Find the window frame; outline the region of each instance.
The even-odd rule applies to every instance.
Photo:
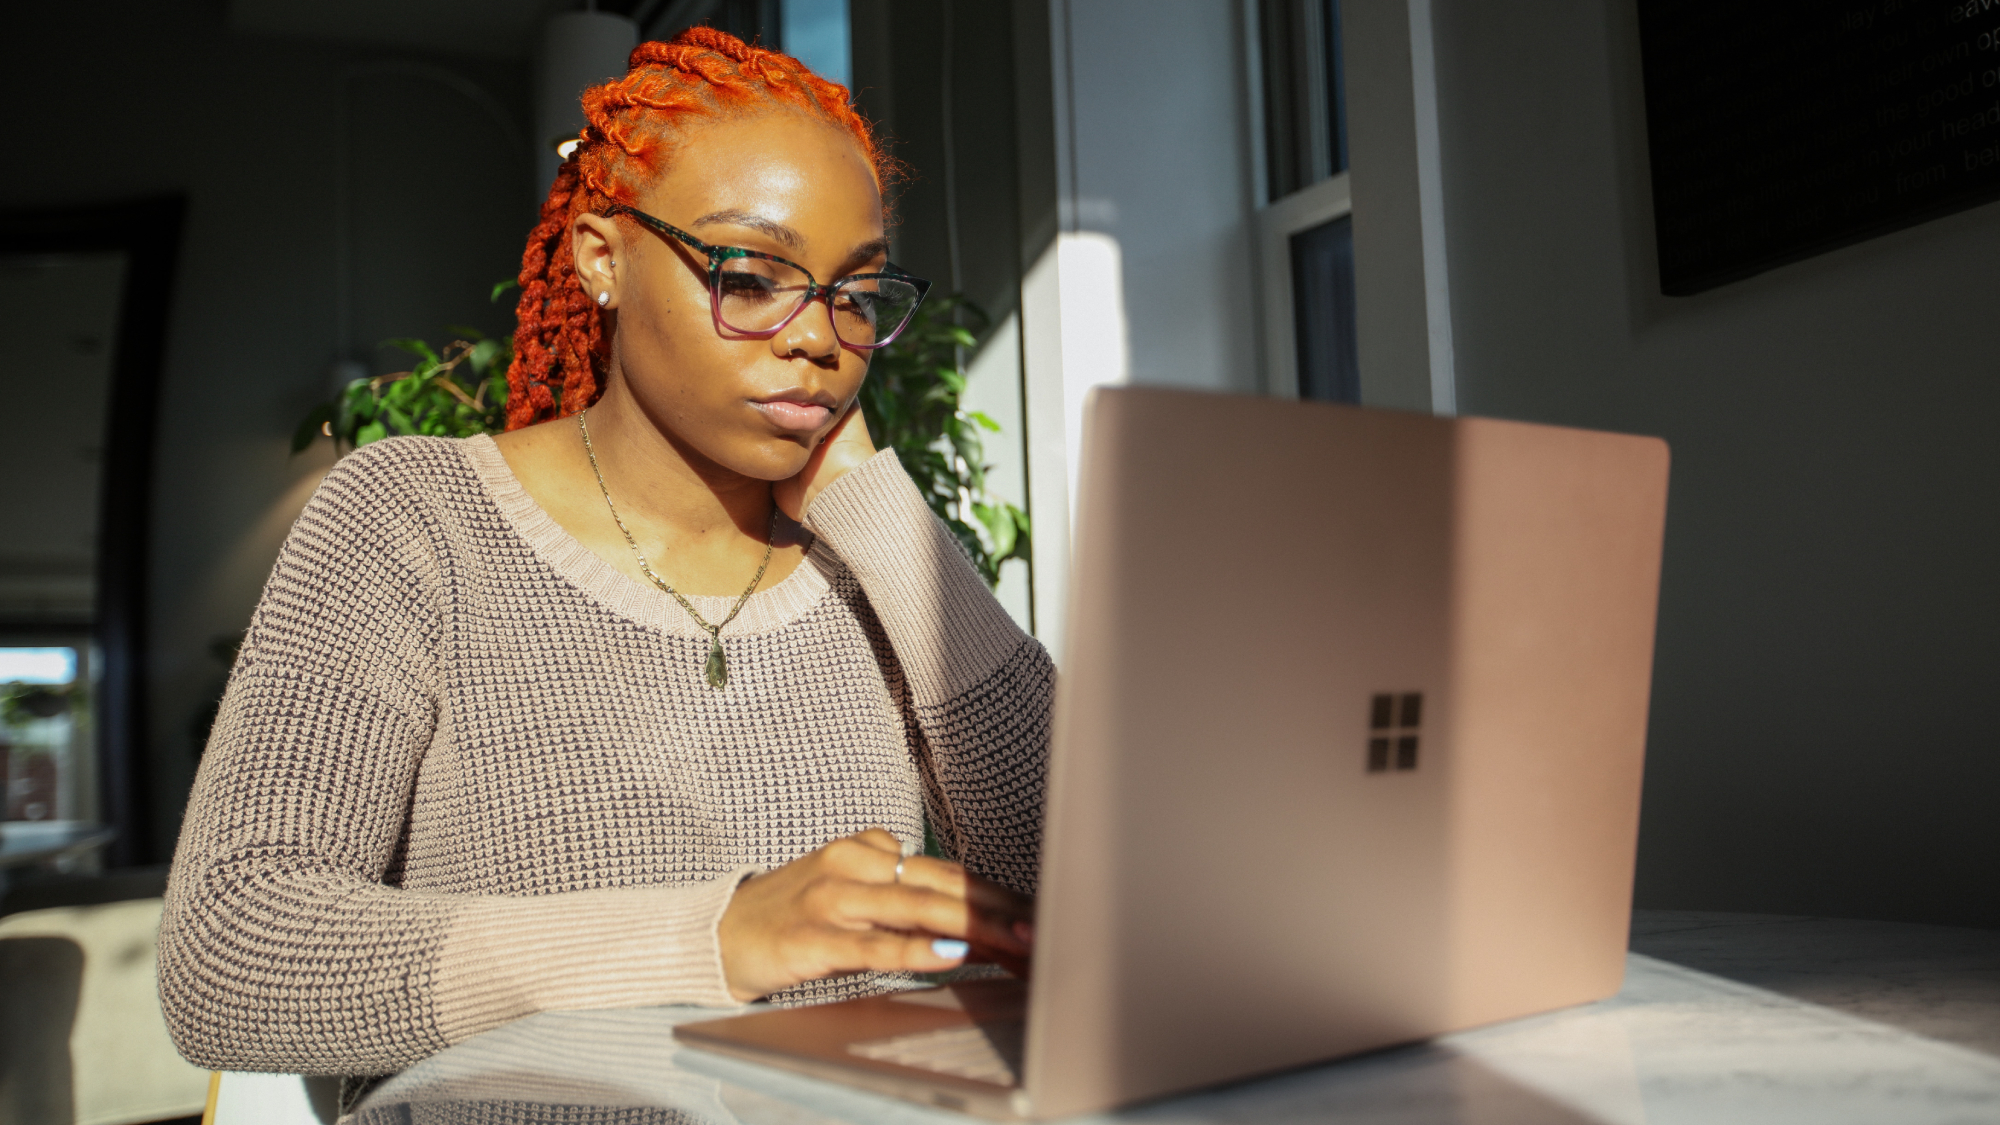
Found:
[[[171,841],[155,837],[155,760],[168,752],[150,748],[148,607],[150,522],[154,440],[159,427],[158,402],[187,197],[175,193],[130,202],[0,210],[0,253],[51,253],[120,250],[128,257],[106,406],[103,474],[100,494],[96,608],[90,629],[95,641],[90,660],[96,767],[94,783],[100,818],[118,832],[106,855],[110,867],[151,864],[170,850]]]
[[[1299,398],[1299,378],[1290,239],[1296,234],[1352,214],[1350,173],[1342,172],[1257,208],[1254,218],[1263,342],[1264,390],[1273,397]]]
[[[1264,96],[1264,69],[1259,4],[1251,0],[1241,5],[1246,121],[1254,210],[1249,215],[1257,281],[1256,305],[1260,321],[1260,385],[1265,394],[1296,400],[1300,394],[1290,239],[1293,235],[1352,214],[1351,168],[1272,200],[1267,147],[1267,112]]]

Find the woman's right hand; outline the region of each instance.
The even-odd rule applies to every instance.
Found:
[[[932,972],[955,968],[969,959],[996,961],[1019,972],[1027,964],[1032,941],[1033,900],[973,875],[954,862],[926,857],[903,859],[900,841],[886,830],[877,828],[832,842],[788,864],[740,884],[720,922],[718,932],[725,979],[734,997],[745,1003],[810,979],[868,970]],[[902,881],[896,879],[897,861],[903,860]]]

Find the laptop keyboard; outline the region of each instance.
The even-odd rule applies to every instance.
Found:
[[[1003,1086],[1018,1086],[1024,1037],[1025,1021],[1007,1021],[952,1027],[850,1044],[846,1050],[860,1057]]]

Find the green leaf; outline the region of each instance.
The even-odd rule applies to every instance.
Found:
[[[1026,512],[990,494],[983,437],[1003,430],[988,414],[962,409],[967,382],[963,366],[990,322],[982,310],[960,296],[941,296],[923,305],[899,341],[875,354],[859,396],[865,420],[879,447],[893,450],[930,508],[946,524],[988,583],[997,583],[1001,563],[1028,554],[1031,529]],[[361,446],[395,434],[468,435],[504,429],[508,391],[505,373],[515,355],[512,336],[487,337],[467,325],[445,328],[471,345],[457,368],[441,372],[443,357],[422,339],[396,339],[387,343],[416,357],[411,375],[377,384],[366,378],[354,381],[300,422],[293,439],[303,449],[328,421],[337,440]],[[520,287],[508,279],[490,287],[491,302]],[[453,387],[480,404],[476,407],[451,392]]]
[[[479,339],[470,350],[467,362],[478,372],[484,373],[491,368],[501,349],[501,341],[493,339]]]
[[[496,283],[492,286],[489,297],[489,303],[497,303],[503,294],[519,288],[519,282],[513,278]]]
[[[334,427],[336,435],[351,438],[356,426],[363,422],[373,420],[377,409],[377,397],[365,380],[358,380],[349,386],[341,400]]]
[[[419,338],[399,338],[383,342],[416,358],[410,373],[380,382],[365,376],[348,382],[329,402],[318,406],[295,427],[294,442],[308,444],[320,427],[330,428],[337,443],[364,444],[399,434],[438,434],[456,436],[498,432],[505,426],[508,391],[505,374],[514,354],[512,336],[489,337],[471,325],[448,325],[445,329],[467,345],[462,360],[450,370],[441,370],[445,356]],[[518,289],[518,283],[509,279],[493,285],[488,298],[496,303],[505,292]],[[461,349],[453,345],[445,353],[458,358]],[[466,399],[451,391],[455,386]],[[464,400],[476,399],[477,407]]]
[[[316,405],[311,412],[301,420],[294,432],[290,451],[295,455],[307,449],[318,437],[322,436],[321,428],[332,421],[334,414],[334,406],[330,402]]]
[[[383,346],[393,347],[434,363],[438,362],[438,356],[428,343],[420,339],[412,338],[395,338],[383,342]]]
[[[975,514],[985,527],[993,544],[993,555],[1002,559],[1011,556],[1019,529],[1012,516],[1010,506],[1003,503],[995,504],[975,503],[973,507]]]

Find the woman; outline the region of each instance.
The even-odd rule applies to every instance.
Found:
[[[589,127],[556,181],[525,254],[508,432],[499,438],[386,440],[345,458],[294,526],[255,615],[194,788],[161,930],[161,997],[178,1046],[193,1062],[218,1069],[383,1074],[499,1023],[547,1009],[841,998],[977,959],[1017,962],[1029,953],[1052,678],[1047,654],[1010,622],[889,453],[875,451],[853,405],[870,355],[913,311],[924,285],[887,264],[881,188],[886,162],[846,94],[787,57],[699,28],[635,50],[628,75],[584,95]],[[912,856],[927,816],[950,861]]]

